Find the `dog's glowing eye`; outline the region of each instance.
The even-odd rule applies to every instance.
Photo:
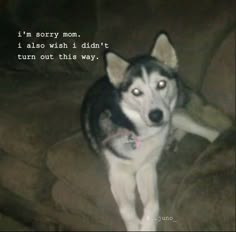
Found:
[[[132,94],[135,96],[141,96],[143,94],[142,91],[137,88],[135,88],[132,90]]]
[[[158,82],[157,85],[157,89],[164,89],[166,87],[167,83],[165,80],[162,80]]]

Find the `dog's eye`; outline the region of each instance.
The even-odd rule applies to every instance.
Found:
[[[157,89],[160,89],[158,90],[163,89],[166,87],[167,83],[165,80],[162,80],[158,82],[157,85]]]
[[[134,96],[140,96],[144,93],[142,91],[137,88],[135,88],[131,91]]]

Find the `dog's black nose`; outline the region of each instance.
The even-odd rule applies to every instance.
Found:
[[[149,117],[152,122],[158,123],[162,120],[163,116],[163,112],[161,110],[157,109],[154,110],[149,113]]]

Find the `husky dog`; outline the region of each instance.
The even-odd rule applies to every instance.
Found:
[[[169,138],[175,128],[200,135],[212,141],[220,134],[215,130],[200,125],[196,122],[183,110],[176,110],[181,103],[180,81],[177,74],[177,68],[178,64],[175,50],[171,44],[166,34],[163,33],[158,36],[150,55],[137,57],[128,61],[111,52],[106,53],[106,67],[107,75],[96,82],[89,90],[84,100],[81,111],[81,121],[84,133],[90,144],[95,151],[103,157],[107,165],[111,191],[119,208],[119,211],[128,231],[155,231],[159,210],[156,165]],[[136,186],[143,205],[143,215],[141,219],[137,216],[135,208],[135,192]]]

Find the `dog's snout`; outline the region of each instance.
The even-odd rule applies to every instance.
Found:
[[[152,110],[149,114],[149,117],[152,122],[158,123],[162,120],[163,116],[163,112],[161,110],[157,109],[154,109],[156,110]]]

